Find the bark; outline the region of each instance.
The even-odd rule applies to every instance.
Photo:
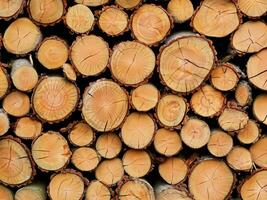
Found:
[[[42,131],[42,123],[39,121],[31,117],[21,117],[23,118],[19,118],[16,123],[14,128],[14,132],[16,135],[17,136],[23,139],[34,139],[40,135]]]

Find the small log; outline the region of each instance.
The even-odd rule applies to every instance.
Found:
[[[257,96],[256,97],[254,100],[252,108],[253,114],[256,119],[260,122],[266,125],[267,125],[267,109],[266,104],[267,98],[267,94],[261,94]]]
[[[44,184],[40,183],[35,183],[28,185],[24,187],[23,187],[16,191],[15,196],[15,200],[26,200],[24,199],[33,200],[46,200],[47,198],[46,189]]]
[[[43,40],[38,49],[37,54],[36,56],[39,62],[46,68],[50,70],[54,70],[59,68],[67,61],[68,57],[68,46],[64,40],[56,36],[50,36],[52,37],[48,37]]]
[[[0,136],[2,136],[7,133],[10,128],[10,121],[8,116],[6,112],[2,109],[0,109]]]
[[[77,37],[76,39],[73,43],[70,49],[70,59],[73,65],[77,71],[81,74],[85,76],[93,76],[97,75],[106,69],[109,59],[109,47],[108,45],[101,37],[93,35],[83,35],[85,36]],[[90,48],[87,47],[90,46]]]
[[[265,34],[267,31],[267,26],[264,22],[260,21],[248,21],[239,26],[239,27],[235,32],[232,37],[231,45],[237,52],[241,54],[244,53],[252,53],[257,52],[266,47],[267,47],[267,35]]]
[[[260,135],[260,131],[259,126],[255,121],[251,120],[249,120],[247,125],[242,129],[237,132],[237,138],[241,143],[246,144],[251,144],[255,142],[259,139]]]
[[[202,87],[192,95],[190,102],[191,107],[195,113],[201,116],[206,117],[211,117],[219,115],[222,111],[225,105],[226,101],[226,99],[224,95],[219,91],[218,91],[211,86],[210,85],[206,85]]]
[[[46,133],[44,133],[34,140],[32,144],[32,148],[31,150],[33,159],[39,168],[44,171],[54,171],[62,169],[67,165],[71,157],[72,152],[71,154],[67,140],[60,134],[56,132],[50,131]]]
[[[26,18],[18,18],[9,25],[4,34],[3,41],[4,46],[7,51],[14,54],[23,55],[28,53],[36,49],[36,48],[41,41],[42,39],[42,35],[40,30],[30,19]]]
[[[17,0],[13,1],[7,0],[1,0],[0,3],[1,4],[0,11],[0,19],[9,20],[13,18],[16,18],[23,10],[23,8],[26,2],[25,0]]]
[[[158,102],[160,97],[160,93],[157,88],[153,85],[149,83],[147,84],[143,84],[132,90],[131,95],[131,103],[135,110],[136,109],[137,111],[141,111],[145,112],[148,111],[152,109],[156,106]]]
[[[208,149],[211,154],[216,157],[223,157],[227,155],[230,152],[233,147],[233,140],[231,136],[225,132],[220,130],[214,130],[211,132],[211,136],[207,146]]]
[[[86,172],[94,170],[97,166],[100,161],[100,157],[97,153],[93,148],[85,147],[82,147],[75,149],[73,152],[71,159],[72,164],[79,170],[82,171],[86,171]]]
[[[62,64],[64,65],[62,66],[64,75],[68,80],[75,82],[77,78],[76,72],[75,71],[73,67],[73,66],[68,63],[64,63],[66,64]]]
[[[246,106],[250,105],[250,104],[252,101],[252,90],[249,84],[245,81],[241,81],[237,86],[235,92],[235,100],[237,101],[238,105],[243,106],[243,107]]]
[[[5,69],[0,65],[0,99],[2,99],[7,93],[9,89],[10,85],[8,76]]]
[[[186,163],[183,159],[176,157],[170,157],[172,158],[167,158],[163,163],[159,164],[158,169],[160,175],[163,179],[165,181],[169,184],[176,184],[180,183],[186,179],[187,175],[189,169]]]
[[[167,6],[167,11],[171,14],[174,19],[174,22],[179,23],[183,23],[190,19],[193,15],[194,11],[193,5],[191,1],[192,0],[170,0]]]
[[[150,145],[153,140],[154,135],[156,130],[156,125],[152,117],[151,118],[148,114],[144,113],[133,112],[128,116],[127,116],[125,121],[121,129],[121,137],[124,144],[131,148],[136,149],[143,149]]]
[[[3,185],[0,185],[0,200],[14,200],[14,196],[11,190]]]
[[[35,112],[40,119],[47,122],[51,123],[55,123],[63,120],[69,116],[76,108],[79,98],[79,91],[77,87],[73,84],[62,77],[58,76],[46,76],[41,78],[41,79],[35,88],[33,92],[32,99],[32,107]]]
[[[95,147],[97,151],[103,158],[110,159],[117,157],[120,152],[122,148],[122,143],[119,136],[117,134],[113,133],[103,133],[98,137],[96,142]]]
[[[191,24],[194,29],[200,33],[206,35],[206,36],[217,37],[221,38],[226,36],[233,32],[233,31],[237,29],[241,22],[241,17],[236,6],[233,2],[232,0],[222,0],[218,1],[214,0],[204,0],[201,4],[197,9],[192,19]]]
[[[34,166],[31,160],[29,151],[27,147],[25,145],[15,138],[11,136],[7,136],[6,138],[1,138],[0,143],[1,148],[0,149],[0,158],[1,162],[0,175],[0,182],[1,182],[6,185],[13,186],[18,186],[26,184],[31,181],[31,180],[35,174],[35,171]]]
[[[165,38],[169,33],[172,28],[172,18],[168,15],[167,11],[162,8],[162,7],[152,4],[144,4],[139,8],[132,14],[131,19],[130,25],[132,32],[133,36],[139,41],[147,45],[155,45],[165,39]]]
[[[109,2],[111,0],[75,0],[76,3],[82,4],[90,7],[94,7],[98,6],[103,5]]]
[[[139,178],[144,176],[148,174],[152,168],[152,161],[150,156],[147,152],[143,150],[139,150],[129,149],[124,154],[122,158],[122,161],[125,172],[130,176],[135,178]]]
[[[104,7],[102,11],[99,14],[98,25],[101,30],[108,35],[112,36],[116,36],[121,35],[126,31],[128,30],[128,15],[122,10],[115,6],[106,6],[108,7]]]
[[[267,49],[264,49],[259,52],[251,56],[250,57],[247,63],[247,73],[248,79],[253,85],[262,90],[267,91],[267,67],[266,63]]]
[[[83,122],[79,122],[73,126],[69,131],[68,140],[69,138],[70,143],[74,145],[75,146],[81,147],[84,146],[89,146],[93,142],[95,138],[95,134],[91,127],[87,124]]]
[[[119,6],[125,9],[129,9],[130,10],[135,8],[139,6],[140,4],[141,6],[142,0],[130,0],[132,1],[126,0],[115,0],[115,3]]]
[[[94,180],[89,183],[89,184],[85,194],[85,200],[111,200],[111,195],[112,195],[108,187],[99,181],[98,180]]]
[[[102,79],[90,84],[85,90],[83,97],[82,115],[86,122],[92,127],[98,131],[105,132],[111,131],[119,127],[122,123],[125,118],[128,111],[128,97],[126,93],[123,88],[122,88],[116,83],[110,80]]]
[[[2,105],[4,110],[10,115],[17,117],[21,117],[27,114],[30,110],[30,98],[26,94],[16,90],[7,95],[3,100],[3,101]]]
[[[252,156],[252,159],[254,163],[258,166],[262,168],[267,168],[267,161],[266,163],[267,157],[267,153],[266,155],[267,149],[267,137],[264,137],[260,139],[255,143],[253,144],[252,145],[249,150]]]
[[[90,32],[93,28],[95,19],[93,14],[91,10],[86,6],[82,4],[76,4],[76,5],[69,7],[67,12],[65,16],[65,22],[68,28],[70,28],[70,30],[78,34],[86,33]]]
[[[61,20],[65,13],[66,1],[64,0],[55,0],[51,1],[47,0],[29,0],[28,3],[28,12],[31,18],[38,24],[45,26],[49,25],[53,25]]]
[[[228,199],[232,191],[234,185],[235,179],[234,175],[228,166],[222,161],[214,159],[207,159],[209,160],[204,160],[200,162],[195,166],[193,168],[190,175],[189,174],[188,186],[191,193],[196,200],[209,199]],[[212,185],[212,187],[209,186]]]
[[[16,135],[17,136],[23,139],[34,139],[40,135],[42,131],[42,123],[39,121],[33,118],[29,117],[22,117],[17,120],[14,128],[14,132]]]
[[[191,148],[196,149],[198,149],[206,145],[208,142],[210,138],[210,134],[211,134],[209,126],[206,122],[199,119],[191,118],[184,124],[184,125],[181,130],[180,135],[182,140],[185,144]]]
[[[170,41],[167,45],[161,47],[159,56],[158,57],[159,74],[161,79],[168,87],[176,92],[185,93],[191,92],[199,87],[209,74],[215,63],[216,58],[214,49],[210,41],[203,37],[196,35],[188,35],[186,36],[182,36]]]
[[[113,76],[121,83],[125,85],[135,86],[141,83],[146,81],[151,75],[155,67],[156,60],[155,55],[151,49],[143,44],[135,41],[125,41],[127,42],[122,42],[117,45],[113,48],[113,52],[110,61],[110,68]]]
[[[84,178],[83,178],[81,174],[73,170],[68,170],[64,171],[61,171],[60,173],[52,175],[47,191],[50,198],[50,199],[55,200],[63,200],[61,199],[68,200],[82,200],[84,195],[85,187],[86,186],[88,181]]]
[[[117,158],[116,158],[109,160],[105,160],[100,163],[97,167],[95,171],[95,177],[100,181],[105,184],[109,186],[111,186],[117,183],[123,178],[124,174],[124,170],[123,165],[121,159]]]
[[[244,14],[250,17],[254,18],[259,17],[265,14],[266,14],[267,10],[267,5],[265,0],[257,0],[259,1],[251,0],[237,0],[237,5],[242,12]]]
[[[155,186],[155,190],[156,200],[193,200],[190,196],[188,191],[183,187],[179,186],[178,187],[166,184],[165,184],[160,183]]]
[[[23,92],[30,91],[34,88],[38,81],[38,74],[36,70],[30,62],[26,59],[17,59],[12,63],[11,76],[12,81],[14,85],[18,90],[23,91]]]

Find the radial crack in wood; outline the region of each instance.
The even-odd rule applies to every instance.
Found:
[[[91,181],[86,191],[85,196],[85,200],[111,200],[111,193],[108,187],[99,181],[98,180],[95,180]]]

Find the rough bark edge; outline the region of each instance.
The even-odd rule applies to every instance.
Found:
[[[4,68],[4,64],[0,62],[0,71],[4,71],[2,72],[4,73],[8,84],[7,89],[3,95],[3,96],[0,97],[0,100],[5,98],[7,95],[7,94],[11,92],[11,84],[12,86],[11,81],[11,79],[8,73],[7,74],[7,70]]]
[[[76,83],[69,81],[65,78],[59,75],[41,75],[41,76],[38,81],[36,85],[33,90],[31,97],[29,97],[32,105],[31,104],[32,111],[33,109],[33,114],[42,122],[40,123],[45,123],[52,124],[61,122],[70,117],[72,114],[77,108],[79,104],[80,94],[80,90],[76,84]],[[62,78],[66,81],[72,84],[73,84],[76,89],[77,93],[77,100],[75,105],[70,113],[61,119],[50,121],[52,120],[49,120],[45,119],[40,116],[39,115],[36,111],[34,107],[33,100],[36,90],[41,82],[45,79],[49,78],[50,77],[58,77]]]
[[[252,95],[253,95],[251,86],[250,86],[248,82],[244,80],[241,80],[237,85],[237,86],[241,85],[245,85],[247,87],[249,94],[249,95],[244,106],[240,105],[241,104],[237,101],[236,96],[235,94],[235,98],[239,106],[246,108],[251,105],[251,104],[253,101]]]
[[[243,12],[241,10],[238,3],[238,0],[232,0],[236,5],[236,6],[242,15],[248,17],[248,19],[256,20],[261,18],[262,17],[266,16],[267,15],[267,11],[263,14],[261,16],[257,16],[253,17],[255,16],[250,16]]]
[[[17,18],[19,14],[23,13],[25,11],[23,11],[26,4],[26,0],[22,0],[21,6],[20,7],[13,15],[6,17],[1,17],[0,15],[0,19],[2,19],[6,21],[8,21],[12,19],[16,19]]]
[[[261,129],[259,124],[256,119],[249,119],[249,121],[253,121],[257,127],[259,132],[258,136],[257,137],[253,142],[249,143],[245,143],[238,138],[238,135],[239,133],[242,129],[238,131],[237,132],[237,138],[240,143],[244,145],[252,145],[258,141],[259,139],[263,137],[262,134],[262,129]]]
[[[115,5],[116,5],[121,8],[127,10],[131,11],[135,9],[137,9],[142,5],[143,1],[144,0],[140,0],[138,4],[135,6],[131,8],[126,8],[118,4],[116,0],[115,1]]]
[[[95,182],[99,182],[105,186],[108,190],[110,193],[110,200],[114,200],[114,197],[115,193],[112,188],[100,181],[96,179],[95,179],[91,181],[90,181],[88,185],[85,190],[85,195],[84,193],[85,200],[86,200],[86,197],[87,191],[91,184]]]
[[[164,41],[170,34],[174,26],[173,18],[172,17],[162,6],[158,5],[157,5],[153,3],[147,4],[149,3],[145,3],[143,4],[131,14],[129,21],[129,26],[131,31],[131,35],[134,40],[136,40],[141,43],[149,47],[155,46],[156,47],[160,45],[160,43]],[[170,28],[169,29],[163,38],[159,41],[155,42],[151,44],[147,44],[143,42],[138,40],[133,31],[132,25],[133,19],[133,18],[137,12],[138,12],[141,7],[145,5],[150,5],[155,6],[160,9],[164,12],[165,12],[165,13],[169,19],[170,24]]]
[[[195,91],[199,88],[205,85],[205,81],[208,80],[212,71],[216,66],[218,61],[217,58],[217,53],[212,41],[206,38],[205,36],[197,34],[193,34],[195,35],[183,35],[180,37],[178,36],[172,40],[168,41],[168,43],[161,46],[158,53],[156,62],[157,68],[157,72],[159,76],[160,80],[160,83],[164,86],[174,94],[187,95],[194,92]],[[192,37],[195,37],[203,40],[207,42],[212,52],[214,57],[213,60],[213,64],[209,72],[203,80],[201,84],[199,86],[192,90],[188,92],[182,92],[176,91],[170,88],[165,82],[160,72],[160,62],[161,54],[163,53],[164,49],[181,39],[185,39],[190,38]]]

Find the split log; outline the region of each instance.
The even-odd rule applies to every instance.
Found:
[[[251,120],[249,120],[247,125],[242,129],[237,132],[237,138],[241,143],[246,144],[250,144],[255,142],[259,139],[260,135],[260,131],[261,133],[259,126],[255,121]]]
[[[139,41],[147,45],[155,45],[162,41],[169,33],[172,28],[172,20],[170,16],[168,15],[167,11],[162,8],[162,7],[154,5],[155,4],[144,4],[134,12],[131,18],[130,26],[132,31],[133,36]]]
[[[177,92],[184,93],[191,92],[199,87],[209,74],[214,65],[216,58],[214,49],[209,40],[206,39],[206,38],[195,35],[190,35],[188,36],[182,36],[178,38],[173,40],[166,45],[161,48],[159,56],[158,55],[159,72],[161,79],[169,88]]]
[[[34,140],[32,144],[32,148],[31,150],[32,156],[34,161],[41,170],[46,171],[54,171],[62,169],[67,165],[71,157],[72,152],[71,154],[67,140],[60,134],[56,132],[50,131],[46,133],[44,133]]]
[[[92,127],[98,131],[104,132],[111,131],[119,127],[122,123],[125,118],[128,111],[128,97],[124,89],[123,89],[116,83],[110,80],[102,79],[90,84],[88,88],[86,88],[83,95],[83,99],[82,114],[87,123]]]
[[[128,116],[127,116],[123,125],[122,124],[121,133],[121,137],[124,144],[131,148],[136,149],[143,149],[150,145],[153,140],[154,135],[156,130],[156,125],[153,119],[148,114],[144,113],[133,112]]]
[[[260,139],[250,147],[250,154],[251,152],[253,162],[258,166],[262,168],[267,168],[267,161],[266,163],[267,157],[267,137],[264,137]]]
[[[23,7],[24,7],[26,1],[24,0],[1,0],[0,3],[0,19],[9,20],[12,18],[16,18],[18,15],[19,14],[23,11]]]
[[[89,184],[85,194],[85,200],[111,200],[111,197],[112,195],[108,187],[99,181],[98,180],[94,180],[89,183]]]
[[[10,127],[10,121],[8,116],[6,112],[2,109],[0,109],[0,136],[2,136],[7,133]]]
[[[122,10],[115,6],[107,6],[109,7],[104,7],[104,8],[99,14],[98,25],[101,30],[107,34],[111,36],[116,36],[121,35],[126,31],[128,30],[128,15]]]
[[[171,185],[165,184],[160,184],[162,183],[155,185],[155,190],[156,200],[193,200],[190,196],[188,191],[183,187],[180,186],[176,187]]]
[[[89,146],[93,142],[95,138],[95,134],[91,127],[87,124],[83,122],[79,122],[73,126],[69,131],[68,140],[69,138],[70,143],[74,145],[75,146],[80,146],[78,147],[85,146]]]
[[[94,7],[98,6],[103,5],[109,2],[111,0],[75,0],[76,3],[83,4],[90,7]]]
[[[117,45],[113,48],[113,52],[110,61],[110,68],[113,76],[121,83],[125,85],[135,86],[141,83],[146,81],[151,75],[154,69],[156,61],[154,52],[148,47],[138,42],[134,41],[125,41],[127,42],[122,42]]]
[[[167,7],[167,11],[173,16],[175,22],[178,23],[183,23],[188,20],[193,16],[194,10],[193,5],[191,1],[192,0],[170,0]]]
[[[47,198],[46,189],[44,184],[40,183],[34,183],[29,185],[28,185],[19,189],[15,194],[15,200],[26,200],[24,199],[33,200],[31,199],[38,200],[46,200]]]
[[[263,15],[267,12],[267,5],[266,1],[262,0],[254,1],[256,0],[237,0],[237,4],[239,8],[242,12],[244,14],[248,16],[249,17],[256,18],[254,17],[259,17]]]
[[[64,65],[63,63],[63,67],[62,65],[64,75],[67,79],[74,82],[75,80],[76,82],[77,77],[76,73],[72,65],[71,65],[67,63],[65,63]]]
[[[21,117],[23,118],[19,118],[16,123],[14,128],[14,132],[16,135],[17,136],[23,139],[34,139],[40,135],[42,131],[42,123],[39,121],[33,118],[29,117]]]
[[[103,158],[110,159],[117,157],[120,152],[122,148],[122,143],[119,136],[117,134],[113,133],[103,133],[98,137],[96,142],[95,147],[97,151]]]
[[[8,188],[2,185],[0,185],[0,200],[14,200],[14,196],[11,190]]]
[[[5,69],[0,65],[0,99],[4,97],[7,93],[10,86],[9,87],[10,82],[9,84],[9,79]]]
[[[192,25],[195,30],[204,35],[214,37],[224,37],[228,35],[238,28],[238,27],[241,22],[241,17],[235,4],[230,0],[222,0],[218,1],[214,0],[204,0],[201,4],[197,9],[192,19],[191,25]]]
[[[179,153],[182,149],[182,142],[179,135],[176,131],[172,131],[167,129],[162,128],[158,130],[157,131],[154,138],[154,147],[157,152],[165,156],[174,156],[174,155]]]
[[[253,105],[252,109],[254,117],[260,122],[266,125],[267,125],[267,109],[266,104],[267,98],[267,94],[260,94],[262,95],[258,95],[255,99],[253,103]]]
[[[238,105],[242,106],[246,106],[250,105],[250,104],[252,101],[252,90],[250,86],[247,82],[243,81],[241,81],[237,86],[235,92],[235,100],[237,101]]]

